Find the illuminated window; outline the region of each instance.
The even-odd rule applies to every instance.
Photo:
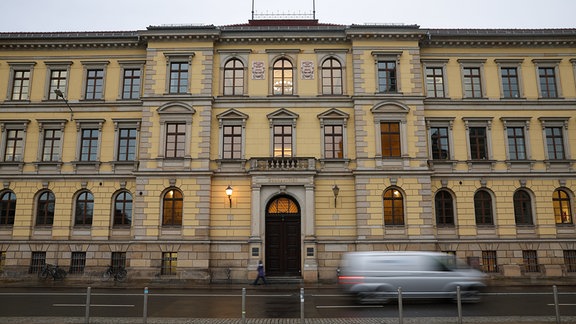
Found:
[[[561,189],[556,189],[553,194],[553,205],[554,213],[556,224],[573,224],[572,217],[572,211],[570,197],[566,191]]]
[[[293,67],[291,62],[288,59],[282,58],[274,62],[273,69],[273,95],[293,95]]]
[[[384,224],[391,226],[404,226],[404,209],[403,198],[402,194],[399,190],[395,189],[389,189],[384,192],[383,198],[384,210]]]
[[[182,225],[183,205],[183,198],[182,193],[178,190],[174,189],[170,189],[164,194],[163,201],[163,206],[162,225],[167,226],[178,226]]]
[[[381,143],[382,157],[401,157],[401,145],[400,122],[380,122],[380,131]]]

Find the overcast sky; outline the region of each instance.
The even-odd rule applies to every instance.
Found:
[[[252,0],[0,0],[0,32],[63,31],[96,31],[141,30],[151,25],[182,24],[200,24],[221,26],[248,22],[251,18]],[[393,23],[416,24],[424,28],[576,28],[576,0],[315,0],[315,16],[321,23],[352,24],[379,23]],[[254,0],[255,12],[260,14],[273,13],[313,13],[313,0]]]

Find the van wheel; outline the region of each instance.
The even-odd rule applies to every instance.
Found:
[[[359,293],[358,296],[358,303],[363,304],[385,304],[389,302],[391,298],[390,297],[390,292],[385,289],[381,288],[377,290],[372,292],[367,292]]]

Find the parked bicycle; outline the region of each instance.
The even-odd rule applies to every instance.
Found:
[[[104,271],[103,277],[107,280],[113,277],[115,281],[123,281],[125,280],[127,276],[127,272],[125,268],[121,266],[117,267],[112,267],[110,264],[105,272]]]
[[[61,280],[65,278],[67,274],[65,270],[61,268],[57,265],[48,264],[44,264],[41,269],[38,273],[39,278],[44,279],[48,279],[46,278],[51,277],[55,280]]]

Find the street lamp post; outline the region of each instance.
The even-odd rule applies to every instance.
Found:
[[[66,105],[70,111],[71,117],[70,116],[70,121],[72,121],[74,116],[73,115],[73,111],[71,107],[68,102],[67,98],[64,95],[60,89],[55,89],[54,92],[58,99],[58,97],[63,99]]]

